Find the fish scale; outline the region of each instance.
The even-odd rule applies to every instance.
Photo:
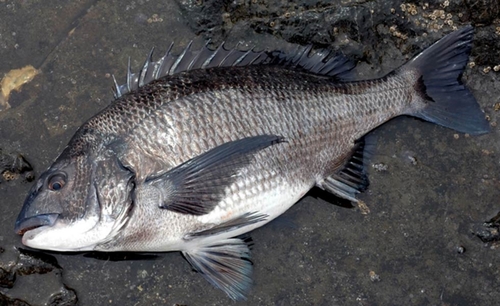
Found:
[[[317,183],[316,178],[328,176],[332,173],[323,173],[330,161],[352,146],[352,141],[402,110],[399,109],[390,110],[381,107],[377,108],[381,101],[408,96],[409,86],[398,89],[400,82],[361,82],[362,91],[355,87],[345,90],[358,93],[349,95],[352,101],[346,111],[341,110],[347,105],[343,102],[347,97],[337,94],[343,91],[344,87],[336,88],[336,84],[326,79],[318,83],[315,76],[305,74],[301,77],[294,73],[294,79],[289,81],[290,85],[285,86],[282,82],[283,76],[275,85],[268,83],[287,73],[276,67],[270,67],[267,76],[263,71],[263,67],[258,67],[261,78],[249,86],[258,89],[263,93],[263,97],[258,97],[254,91],[252,98],[235,100],[223,99],[231,95],[219,95],[220,99],[214,102],[212,89],[208,95],[200,94],[189,99],[168,102],[162,107],[153,107],[159,115],[152,114],[141,122],[144,128],[139,129],[137,134],[145,136],[144,130],[154,130],[154,127],[163,126],[161,118],[178,121],[181,127],[170,132],[168,137],[176,141],[169,146],[173,151],[157,155],[168,156],[165,164],[159,163],[155,165],[159,169],[150,169],[150,174],[169,170],[166,165],[177,165],[214,147],[203,147],[203,141],[195,147],[189,145],[200,136],[197,131],[206,130],[207,126],[217,123],[222,125],[215,129],[208,129],[211,133],[205,136],[215,140],[215,146],[237,139],[262,134],[279,134],[288,139],[287,145],[280,148],[270,148],[269,151],[256,154],[254,163],[248,166],[237,181],[229,189],[228,200],[222,201],[220,209],[198,219],[217,223],[224,221],[216,215],[225,215],[229,210],[236,215],[252,210],[263,211],[267,203],[265,195],[255,202],[252,197],[259,196],[250,191],[263,184],[263,193],[282,184],[284,179],[296,181],[298,192],[309,189]],[[242,81],[251,69],[236,68],[231,70],[213,68],[212,74],[221,73],[215,82],[230,83],[222,78],[234,79],[238,72],[242,75],[235,78]],[[151,137],[143,137],[136,140],[147,153],[155,150],[146,148],[170,141]],[[231,109],[241,109],[242,115],[239,119],[241,130],[228,129],[232,116],[228,115]],[[178,222],[186,226],[183,232],[190,232],[205,223],[180,219],[175,221],[168,219],[164,222]],[[296,87],[309,93],[315,100],[300,100],[295,98],[289,87]],[[287,93],[284,99],[277,100],[274,95],[268,95],[267,86]],[[266,180],[256,180],[265,169],[275,169],[274,174],[268,173]],[[350,139],[340,142],[335,140],[344,139],[342,133],[352,135]],[[344,113],[345,120],[336,120],[335,114]],[[380,84],[383,90],[368,90]],[[401,101],[400,108],[409,103],[409,99]],[[382,96],[370,97],[380,91],[385,92]],[[236,96],[243,96],[235,84],[233,90],[239,92]],[[297,85],[310,83],[307,88],[301,88]],[[353,118],[365,118],[369,123]],[[210,108],[211,113],[199,112]],[[142,224],[140,228],[147,228],[148,224]],[[307,160],[317,161],[308,165]],[[133,169],[141,166],[132,164]],[[122,98],[135,98],[131,95]],[[315,118],[313,122],[306,118]],[[232,105],[227,110],[225,105]],[[300,129],[302,136],[297,135]],[[253,106],[258,103],[259,107]]]

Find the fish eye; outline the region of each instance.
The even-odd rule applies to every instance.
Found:
[[[52,176],[51,176],[48,181],[48,187],[50,190],[57,191],[63,188],[66,183],[66,178],[64,175],[60,174],[56,174]]]

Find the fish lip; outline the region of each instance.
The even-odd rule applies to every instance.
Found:
[[[17,234],[22,235],[31,230],[44,226],[50,226],[54,225],[60,214],[56,213],[50,214],[43,214],[35,216],[28,218],[17,218],[14,229]]]

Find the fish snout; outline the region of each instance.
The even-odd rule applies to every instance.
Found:
[[[60,201],[56,198],[52,197],[49,191],[43,190],[44,182],[44,177],[42,176],[31,189],[16,220],[14,229],[17,234],[21,235],[30,230],[43,226],[52,226],[61,215],[63,211]]]
[[[17,234],[22,235],[26,232],[33,229],[43,226],[52,226],[56,221],[59,216],[59,213],[53,213],[49,214],[42,214],[26,218],[24,216],[20,215],[16,221],[14,230]]]

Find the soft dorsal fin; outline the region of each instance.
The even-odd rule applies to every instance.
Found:
[[[162,57],[158,61],[153,61],[154,47],[150,52],[140,71],[135,73],[132,72],[129,60],[125,84],[119,85],[114,78],[114,97],[118,98],[125,94],[136,90],[142,86],[167,75],[173,75],[185,71],[218,67],[225,67],[255,65],[279,65],[289,69],[294,69],[320,75],[335,77],[339,80],[350,77],[349,72],[354,68],[354,64],[345,57],[339,53],[333,53],[329,50],[321,50],[312,54],[312,46],[299,47],[293,52],[271,51],[239,50],[237,46],[227,50],[223,42],[217,49],[212,50],[208,47],[209,42],[199,50],[192,50],[192,40],[179,55],[172,54],[173,42]]]

